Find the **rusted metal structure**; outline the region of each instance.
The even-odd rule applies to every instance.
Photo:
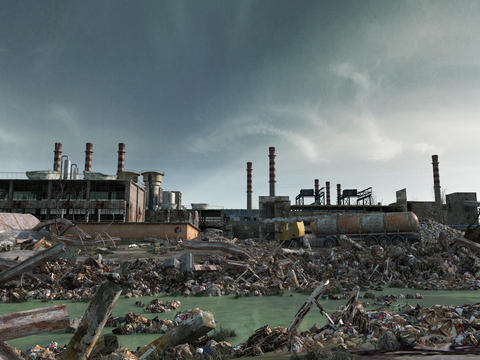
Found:
[[[109,281],[103,282],[90,303],[76,331],[70,341],[61,359],[68,360],[86,360],[92,351],[99,336],[106,322],[111,315],[113,307],[120,296],[122,291],[121,287]]]
[[[276,196],[276,190],[275,185],[276,181],[275,168],[275,156],[276,158],[275,151],[275,147],[270,147],[269,150],[269,196],[273,197]]]
[[[12,280],[21,276],[25,273],[33,269],[47,261],[58,256],[65,251],[66,244],[60,243],[58,245],[52,246],[47,249],[40,252],[23,261],[17,265],[10,268],[0,273],[0,284]]]
[[[252,192],[253,194],[252,187],[252,162],[247,162],[247,210],[251,210],[252,208]]]
[[[70,325],[69,315],[66,310],[66,305],[62,304],[43,308],[13,313],[12,314],[0,315],[0,338],[2,341],[6,341],[32,335],[56,330],[65,328]]]
[[[368,246],[379,244],[383,246],[393,243],[397,245],[402,243],[406,240],[414,240],[418,238],[413,234],[418,228],[419,224],[417,216],[412,212],[384,213],[341,213],[319,216],[316,220],[311,222],[310,227],[313,233],[318,237],[309,242],[316,241],[323,242],[325,246],[333,246],[338,244],[337,236],[342,235],[347,235],[352,238],[357,239],[363,239]]]

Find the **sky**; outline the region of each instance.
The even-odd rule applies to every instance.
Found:
[[[480,1],[351,1],[289,0],[185,1],[181,0],[123,1],[0,0],[0,173],[52,170],[55,142],[63,143],[63,154],[84,171],[86,143],[93,143],[92,172],[116,174],[118,143],[126,143],[125,168],[139,172],[148,169],[164,172],[163,191],[182,191],[182,204],[207,203],[213,207],[246,208],[246,162],[253,162],[253,208],[258,208],[258,196],[269,196],[269,146],[276,149],[276,196],[289,196],[293,205],[301,189],[312,189],[317,178],[321,187],[330,180],[333,199],[338,183],[344,189],[365,189],[372,186],[375,202],[393,203],[396,191],[406,188],[408,201],[433,201],[432,154],[439,157],[440,185],[445,193],[480,191],[480,169],[477,151],[480,128]]]

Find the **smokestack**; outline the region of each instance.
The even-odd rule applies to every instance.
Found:
[[[276,196],[275,185],[276,182],[275,177],[275,147],[270,147],[269,150],[269,178],[270,192],[270,196]]]
[[[319,179],[315,179],[314,181],[314,185],[315,191],[314,189],[315,203],[318,204],[319,204],[320,200],[319,195]]]
[[[442,206],[441,191],[439,175],[439,168],[438,155],[432,155],[433,172],[434,186],[434,190],[435,200],[436,206],[439,212],[438,215],[440,215],[441,208]]]
[[[337,205],[341,205],[341,184],[337,184]]]
[[[55,143],[54,158],[54,162],[53,171],[57,171],[60,172],[61,166],[61,159],[62,147],[62,143]]]
[[[252,192],[253,194],[252,187],[252,162],[247,162],[247,210],[251,210],[252,208]]]
[[[119,143],[118,146],[118,159],[117,174],[121,172],[124,172],[124,164],[125,148],[125,144],[123,143]]]
[[[86,143],[86,149],[85,154],[86,152],[85,161],[85,171],[91,172],[92,166],[93,143]]]
[[[327,205],[331,205],[330,192],[330,182],[326,182],[326,201]]]

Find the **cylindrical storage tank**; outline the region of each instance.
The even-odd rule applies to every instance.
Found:
[[[156,206],[158,206],[160,202],[159,199],[159,190],[164,174],[163,172],[153,171],[143,171],[142,174],[146,189],[146,207],[150,210],[154,210]]]
[[[340,214],[320,216],[316,221],[310,223],[310,227],[314,235],[338,235],[342,234],[351,235],[377,233],[410,233],[415,232],[418,228],[419,224],[417,216],[412,212],[400,212],[396,213],[372,213],[350,214]]]
[[[417,230],[419,226],[419,222],[418,218],[415,213],[411,212],[403,212],[401,213],[385,213],[385,223],[387,232],[413,232]]]
[[[71,162],[68,158],[64,160],[63,172],[63,179],[70,179],[70,174]]]

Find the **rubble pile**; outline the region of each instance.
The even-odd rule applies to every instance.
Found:
[[[92,298],[105,279],[121,287],[123,296],[133,298],[167,293],[173,296],[190,295],[221,296],[227,294],[262,296],[275,294],[287,290],[310,292],[330,279],[330,285],[320,297],[324,300],[346,300],[357,290],[353,317],[345,320],[346,306],[341,306],[328,318],[326,327],[316,326],[300,335],[283,327],[270,328],[267,324],[255,331],[246,342],[235,346],[217,343],[206,335],[195,344],[177,346],[173,352],[179,356],[207,354],[220,347],[233,357],[254,356],[274,351],[300,352],[309,347],[316,347],[372,350],[377,349],[394,350],[422,345],[430,348],[444,342],[465,346],[477,346],[480,339],[480,305],[417,307],[409,305],[393,310],[392,304],[400,299],[422,299],[421,290],[480,290],[480,255],[453,239],[462,237],[463,233],[432,221],[421,221],[418,233],[421,242],[385,247],[375,245],[368,248],[349,246],[313,251],[297,250],[281,251],[276,243],[270,244],[257,242],[247,247],[253,257],[247,258],[239,253],[223,255],[202,255],[195,258],[197,265],[188,267],[182,271],[177,259],[159,260],[154,258],[122,262],[104,259],[98,254],[83,261],[73,261],[59,258],[43,263],[31,273],[40,279],[24,277],[20,286],[18,279],[1,285],[0,298],[2,302],[19,301],[23,298],[82,301]],[[134,312],[107,320],[106,326],[114,327],[112,333],[120,335],[147,333],[165,334],[201,310],[197,309],[178,313],[173,321],[156,317],[150,321]],[[147,304],[137,300],[137,305],[147,312],[160,313],[178,309],[181,305],[179,300],[163,301],[155,299]],[[404,295],[374,295],[386,286],[413,289]],[[25,358],[45,359],[57,350],[53,349],[31,349],[32,356],[25,354]],[[365,292],[364,301],[357,301],[358,290]],[[365,311],[366,306],[378,306],[377,310]]]

